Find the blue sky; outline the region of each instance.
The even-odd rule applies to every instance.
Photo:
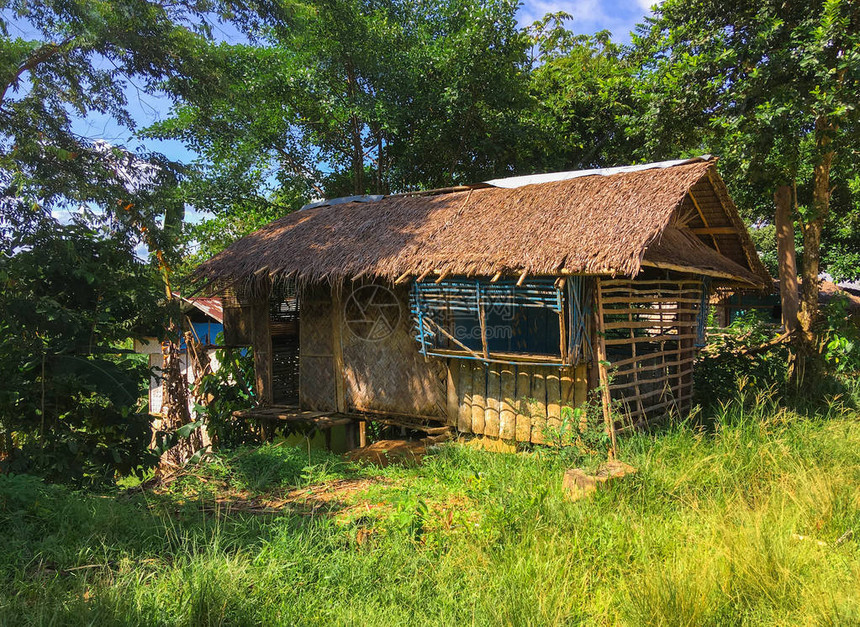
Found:
[[[645,15],[650,14],[650,8],[658,0],[572,0],[568,1],[552,0],[525,0],[519,12],[521,24],[527,25],[549,12],[565,11],[573,16],[573,21],[567,26],[577,32],[590,34],[604,29],[612,32],[614,40],[621,43],[629,43],[629,32],[634,29],[636,24],[642,22]]]

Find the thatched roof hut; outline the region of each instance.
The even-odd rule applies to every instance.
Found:
[[[597,274],[636,276],[643,266],[688,268],[702,274],[757,285],[770,280],[716,170],[716,159],[705,158],[599,171],[564,179],[530,184],[528,176],[514,188],[482,184],[451,192],[390,195],[373,202],[327,204],[289,214],[240,240],[198,268],[198,278],[227,283],[259,276],[294,277],[302,281],[335,281],[372,277],[394,281],[405,276],[419,277],[427,273],[466,276],[518,275]]]
[[[591,389],[601,393],[607,425],[616,426],[616,405],[632,425],[661,414],[686,412],[692,401],[692,366],[703,335],[711,286],[763,287],[771,281],[716,169],[716,160],[708,157],[638,166],[512,178],[447,190],[323,201],[281,218],[233,244],[197,269],[197,280],[239,296],[225,306],[225,334],[242,333],[254,343],[260,401],[273,404],[272,354],[277,364],[280,339],[272,339],[273,286],[288,285],[298,321],[290,359],[299,364],[297,409],[268,408],[265,415],[295,418],[322,411],[326,418],[397,416],[421,423],[437,420],[465,432],[511,440],[540,442],[563,421],[563,406],[584,403]],[[614,365],[611,384],[605,364]]]

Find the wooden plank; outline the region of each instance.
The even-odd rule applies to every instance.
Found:
[[[659,328],[672,328],[676,327],[683,328],[695,326],[695,321],[671,320],[648,320],[640,321],[622,320],[620,321],[606,322],[604,326],[606,330],[623,329],[636,329]]]
[[[604,340],[605,345],[623,345],[635,343],[657,342],[683,340],[690,340],[695,338],[697,334],[663,334],[665,335],[649,336],[644,336],[632,338],[626,338],[608,339]]]
[[[531,441],[539,444],[545,442],[545,434],[547,414],[546,393],[545,368],[541,367],[535,367],[532,372],[531,399],[531,418],[532,422],[531,437]]]
[[[560,376],[560,393],[561,391],[560,398],[562,406],[573,406],[573,383],[574,379],[573,372],[573,367],[561,369]]]
[[[713,227],[694,227],[689,229],[693,234],[700,235],[738,235],[739,233],[737,228],[733,226],[715,226]]]
[[[476,434],[484,434],[485,430],[485,414],[486,408],[485,404],[486,386],[486,367],[481,363],[477,362],[472,364],[472,431]]]
[[[532,374],[533,368],[526,366],[517,366],[516,385],[516,440],[527,442],[531,440],[532,421],[531,412],[531,392]]]
[[[623,376],[632,375],[634,371],[642,372],[646,372],[667,367],[674,367],[694,361],[694,355],[691,354],[688,358],[674,361],[646,365],[644,366],[637,364],[632,368],[624,370],[617,368],[616,363],[615,375],[620,377]],[[645,359],[655,356],[653,352],[652,354],[640,355],[637,359],[644,361]],[[675,355],[676,351],[670,351],[670,354]],[[664,356],[665,352],[655,354]],[[613,384],[612,388],[616,387]]]
[[[717,278],[735,281],[749,285],[756,285],[744,277],[726,272],[704,268],[680,265],[666,262],[657,262],[644,259],[642,262],[642,266],[671,270],[679,272],[694,273]]]
[[[609,454],[609,458],[615,458],[616,448],[616,442],[614,420],[611,414],[611,400],[607,368],[606,369],[607,360],[604,321],[604,313],[602,299],[602,280],[597,277],[595,293],[597,335],[597,356],[603,414],[607,432],[610,438],[611,446]]]
[[[605,305],[614,304],[640,304],[663,303],[670,304],[674,303],[697,304],[701,302],[701,298],[673,297],[637,297],[608,297],[605,301]],[[607,309],[608,314],[614,312],[614,309]],[[689,292],[695,291],[690,288]]]
[[[554,368],[547,371],[546,377],[547,409],[547,427],[550,429],[559,429],[561,425],[561,391],[559,369]]]
[[[574,373],[574,383],[573,406],[576,407],[582,405],[587,401],[588,387],[588,366],[585,364],[581,364],[576,367]]]
[[[458,422],[459,406],[459,394],[458,390],[459,380],[459,359],[447,359],[447,424],[456,427]]]
[[[678,353],[677,349],[671,349],[660,351],[647,353],[633,358],[627,358],[613,362],[613,367],[617,368],[636,363],[642,360],[661,357],[667,355],[675,355]]]
[[[487,390],[485,398],[486,409],[485,416],[485,424],[484,431],[485,435],[492,437],[499,437],[499,413],[501,389],[500,381],[501,383],[500,373],[498,367],[490,365],[487,370]]]
[[[343,305],[339,287],[335,285],[332,289],[332,308],[331,312],[332,326],[334,369],[334,375],[336,395],[336,405],[338,412],[344,413],[347,407],[346,394],[345,371],[343,352],[342,332],[343,322]]]
[[[465,360],[459,360],[459,382],[458,387],[459,407],[457,427],[458,431],[466,433],[471,432],[472,414],[472,380],[471,365]]]
[[[501,369],[501,392],[499,416],[499,437],[506,440],[511,440],[515,438],[516,432],[516,378],[514,372],[514,367],[510,365],[504,365]]]
[[[262,405],[271,405],[273,401],[272,358],[272,344],[269,323],[269,314],[268,291],[264,297],[254,302],[251,308],[255,381],[255,385],[258,403]]]
[[[701,282],[695,279],[684,279],[676,280],[666,279],[662,280],[654,279],[632,281],[628,279],[600,279],[605,292],[609,292],[613,288],[619,287],[639,289],[647,285],[680,285],[693,284]]]

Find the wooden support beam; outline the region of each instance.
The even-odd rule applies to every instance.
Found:
[[[439,277],[435,281],[436,285],[442,282],[451,274],[450,270],[446,270],[441,272]]]
[[[644,259],[641,265],[651,267],[671,270],[693,274],[697,274],[730,280],[749,284],[754,286],[756,285],[747,279],[721,271],[709,269],[695,268],[669,263],[659,262],[655,262]]]
[[[502,276],[502,271],[499,271],[495,274],[494,274],[490,280],[491,283],[494,283],[498,281]]]
[[[732,226],[714,226],[712,227],[697,227],[689,228],[690,232],[696,235],[737,235],[738,231],[736,227]]]
[[[425,278],[431,274],[432,270],[433,269],[428,269],[421,273],[416,280],[416,282],[422,282]]]
[[[269,296],[268,289],[261,298],[256,299],[251,306],[252,332],[252,344],[254,360],[255,384],[258,405],[271,405],[273,401],[272,374],[272,346],[270,329]]]
[[[336,397],[336,403],[337,411],[345,414],[347,405],[346,396],[345,368],[344,363],[342,338],[343,318],[344,313],[342,300],[338,285],[332,287],[332,320],[333,342],[333,361]]]
[[[611,459],[616,458],[616,435],[613,417],[611,411],[611,400],[607,367],[607,358],[603,311],[601,278],[597,277],[595,281],[595,294],[597,338],[597,347],[596,347],[602,407],[607,434],[610,439],[611,447],[609,453]]]
[[[710,226],[701,209],[693,193],[692,189],[689,189],[688,195],[693,203],[703,223],[706,228]],[[712,233],[711,237],[715,251],[720,252],[718,244]]]
[[[447,359],[448,370],[447,375],[447,424],[456,427],[458,423],[459,405],[459,359]]]
[[[524,269],[521,274],[516,284],[517,287],[522,286],[527,276],[527,270]]]
[[[412,273],[407,271],[401,275],[395,280],[395,284],[398,285],[404,283],[408,280]]]

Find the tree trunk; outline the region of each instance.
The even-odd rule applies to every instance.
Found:
[[[804,246],[802,277],[802,290],[801,307],[799,319],[804,343],[810,348],[814,345],[815,335],[814,327],[818,317],[819,278],[820,268],[820,247],[823,225],[829,211],[830,193],[830,171],[834,153],[830,148],[830,136],[831,126],[825,118],[817,118],[816,123],[817,146],[819,150],[818,161],[814,167],[813,182],[813,209],[811,218],[807,220],[803,226]]]
[[[793,193],[790,185],[780,185],[774,193],[775,211],[775,221],[778,251],[780,294],[783,326],[787,332],[793,332],[797,330],[799,322],[798,318],[799,296],[793,221],[791,214]]]

